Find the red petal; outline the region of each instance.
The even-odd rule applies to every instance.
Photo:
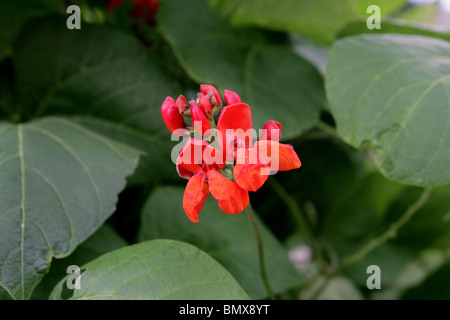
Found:
[[[198,221],[198,214],[202,209],[205,201],[209,193],[208,185],[206,182],[206,173],[198,173],[191,178],[188,182],[184,193],[183,202],[183,207],[188,217],[192,222],[197,223]]]
[[[201,171],[207,172],[208,170],[216,168],[220,170],[224,168],[225,164],[222,157],[220,150],[213,147],[207,142],[201,139],[190,138],[183,147],[180,152],[176,161],[177,165],[177,170],[180,176],[184,178],[190,178],[192,175]]]
[[[219,206],[224,212],[231,214],[235,214],[239,213],[245,209],[249,203],[249,198],[248,191],[243,189],[235,182],[229,180],[220,173],[214,170],[210,170],[212,171],[208,171],[208,176],[210,191],[214,198],[218,200]]]
[[[233,175],[236,182],[240,187],[248,191],[257,191],[266,181],[270,173],[269,166],[261,162],[259,158],[259,154],[253,150],[244,150],[247,151],[244,159],[240,155],[244,149],[241,149],[237,154],[236,164],[233,171]]]
[[[263,128],[260,135],[260,140],[270,140],[279,141],[281,136],[282,126],[279,122],[273,120],[269,120],[263,127]]]
[[[121,5],[124,0],[109,0],[109,1],[107,5],[107,9],[109,10],[113,10],[120,5]]]
[[[228,104],[228,106],[233,104],[242,103],[241,99],[238,94],[230,90],[224,90],[224,99],[227,106]]]
[[[190,103],[191,109],[191,116],[194,126],[194,127],[197,131],[199,133],[203,136],[205,136],[207,132],[211,128],[210,124],[207,119],[206,116],[200,108],[195,102],[191,101]]]
[[[205,141],[200,139],[190,138],[183,147],[180,152],[176,161],[178,167],[177,169],[181,177],[186,177],[185,171],[191,172],[195,174],[203,170],[201,167],[203,163],[203,151],[209,144]]]
[[[251,111],[249,106],[243,103],[239,103],[224,108],[219,118],[217,127],[219,136],[219,145],[227,161],[233,161],[233,154],[236,138],[239,142],[243,142],[245,148],[252,146],[253,133]]]
[[[260,140],[255,143],[254,146],[255,151],[266,157],[270,160],[270,171],[285,171],[299,168],[301,166],[301,162],[297,154],[292,146],[287,144],[282,144],[275,141],[267,140]]]

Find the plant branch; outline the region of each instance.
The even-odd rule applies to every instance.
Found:
[[[262,239],[261,235],[256,219],[254,212],[250,204],[247,207],[247,211],[249,215],[255,235],[257,243],[260,269],[261,274],[262,278],[270,299],[275,300],[275,296],[271,287],[266,271],[264,257],[264,251]]]
[[[311,228],[308,220],[306,216],[303,211],[300,207],[295,199],[287,192],[285,188],[274,179],[270,179],[269,183],[275,192],[288,207],[290,212],[297,223],[299,228],[304,234],[309,244],[313,249],[315,258],[316,258],[320,268],[323,271],[326,267],[326,262],[322,255],[322,251],[321,250],[318,242]]]
[[[390,239],[395,237],[400,229],[408,222],[411,218],[427,201],[433,188],[429,187],[424,189],[419,197],[403,214],[400,218],[396,221],[383,233],[377,237],[373,239],[363,247],[355,253],[349,257],[343,260],[342,264],[340,265],[338,269],[341,269],[358,261],[359,261],[376,248]]]

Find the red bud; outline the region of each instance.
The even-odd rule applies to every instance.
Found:
[[[238,94],[230,90],[224,90],[224,99],[227,106],[234,104],[241,103],[242,103],[241,99]]]
[[[180,113],[184,113],[186,110],[186,108],[188,105],[186,98],[182,95],[181,95],[177,98],[176,102],[176,106],[178,107]]]
[[[184,128],[184,122],[183,118],[175,104],[175,100],[171,97],[167,97],[163,103],[161,107],[161,111],[162,117],[166,125],[171,132],[172,132],[177,129]]]
[[[199,106],[202,111],[207,115],[209,115],[211,112],[211,105],[209,99],[202,93],[200,94],[199,95]]]
[[[268,140],[279,141],[281,136],[282,126],[279,122],[273,120],[269,120],[263,127],[263,130],[260,137],[260,140]]]
[[[191,110],[191,116],[194,126],[194,127],[198,133],[199,133],[203,136],[205,136],[206,130],[207,132],[210,128],[210,124],[207,119],[205,115],[198,105],[193,101],[190,102]]]
[[[207,96],[208,94],[208,92],[212,92],[212,93],[214,96],[218,105],[222,104],[222,102],[219,94],[217,90],[214,86],[210,85],[208,85],[202,84],[200,87],[202,93]]]

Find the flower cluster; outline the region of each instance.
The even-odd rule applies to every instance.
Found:
[[[149,22],[154,23],[155,17],[160,1],[158,0],[133,0],[133,6],[130,11],[130,15],[142,18]],[[107,6],[108,10],[113,10],[122,4],[124,0],[109,0]]]
[[[225,107],[216,88],[211,85],[201,85],[201,91],[196,99],[188,102],[184,96],[180,95],[176,100],[171,97],[167,97],[161,107],[162,117],[166,125],[173,134],[179,137],[183,137],[185,142],[176,159],[176,166],[179,176],[188,179],[183,200],[183,207],[187,215],[192,222],[198,222],[198,216],[208,195],[211,193],[223,211],[230,214],[237,214],[246,208],[249,203],[249,191],[257,191],[266,181],[269,175],[281,171],[295,169],[301,167],[301,161],[291,145],[279,143],[282,127],[280,123],[272,120],[268,121],[260,132],[258,141],[256,141],[256,133],[252,126],[252,120],[250,107],[242,101],[238,94],[229,90],[224,91]],[[217,122],[215,117],[220,113]]]

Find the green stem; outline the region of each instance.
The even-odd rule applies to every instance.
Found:
[[[275,296],[272,289],[269,281],[267,275],[265,266],[263,244],[261,234],[257,223],[255,215],[252,208],[250,204],[247,207],[247,211],[249,215],[255,235],[257,243],[260,269],[261,274],[262,278],[270,299],[275,300]]]
[[[321,121],[317,123],[317,127],[323,131],[327,133],[332,136],[340,138],[339,134],[337,132],[336,128],[324,122]]]
[[[288,193],[285,188],[274,179],[270,179],[269,183],[275,192],[288,207],[290,212],[297,223],[300,230],[302,231],[306,238],[308,243],[312,248],[314,252],[314,255],[321,270],[325,270],[327,264],[325,260],[322,255],[322,252],[308,221],[307,217],[301,209],[296,200],[290,195]]]
[[[390,239],[395,237],[400,229],[404,226],[419,209],[425,204],[429,197],[433,188],[429,187],[425,188],[415,203],[412,204],[403,214],[400,218],[396,221],[383,233],[377,237],[372,240],[359,250],[351,256],[345,259],[344,259],[342,263],[338,269],[342,269],[349,265],[350,265],[361,260],[368,254],[376,248]]]

